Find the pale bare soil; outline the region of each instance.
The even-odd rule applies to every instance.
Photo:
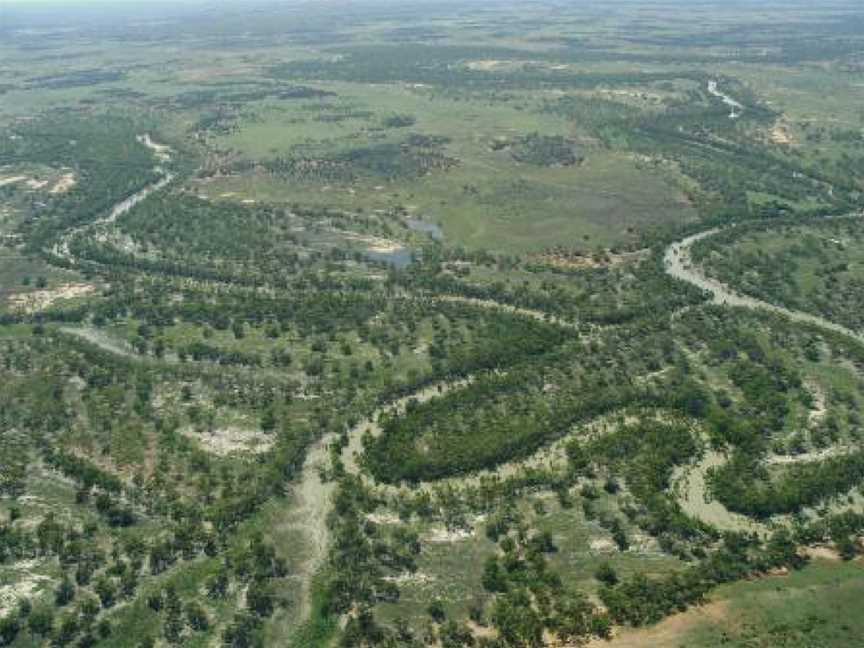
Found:
[[[171,147],[154,142],[151,138],[150,133],[141,135],[136,138],[139,142],[143,144],[152,151],[157,159],[161,161],[166,161],[170,160],[171,154]]]
[[[8,298],[11,309],[15,311],[30,314],[41,312],[59,301],[84,297],[95,292],[97,288],[91,284],[75,283],[68,283],[53,289],[47,289],[15,294]]]
[[[274,441],[273,437],[265,434],[259,430],[234,426],[228,426],[200,432],[192,429],[185,429],[181,432],[189,438],[194,439],[205,450],[213,454],[224,456],[238,453],[249,454],[260,454],[272,448]]]
[[[834,457],[842,456],[854,452],[853,448],[844,446],[834,446],[821,450],[807,452],[795,455],[774,455],[770,456],[766,459],[766,463],[770,465],[788,465],[813,462]]]
[[[730,511],[718,501],[714,500],[709,501],[706,479],[709,470],[724,465],[728,458],[722,453],[710,450],[705,452],[703,458],[694,464],[676,469],[672,478],[673,490],[677,495],[678,503],[687,515],[723,530],[744,531],[754,531],[763,535],[770,532],[765,526],[745,516]]]
[[[616,253],[608,252],[601,256],[589,255],[566,254],[558,252],[547,252],[536,256],[538,261],[564,269],[582,269],[612,267],[640,262],[648,258],[650,253],[647,249],[633,252]]]
[[[587,643],[587,648],[646,648],[677,647],[682,646],[681,639],[687,632],[705,623],[721,624],[728,625],[731,621],[729,617],[729,604],[725,601],[708,602],[701,606],[691,608],[684,612],[672,615],[654,626],[637,629],[626,629],[616,632],[611,640],[596,639]]]
[[[20,561],[8,567],[3,567],[4,579],[15,580],[11,584],[0,586],[0,618],[4,617],[15,609],[19,601],[25,598],[30,598],[38,592],[46,588],[53,580],[47,576],[33,573],[40,564],[39,560],[30,560]]]
[[[36,191],[43,189],[53,182],[50,180],[44,180],[24,175],[15,175],[13,176],[0,176],[0,187],[23,182],[30,189]],[[77,180],[75,174],[71,172],[66,172],[55,181],[48,192],[51,194],[58,194],[67,192],[77,184]]]
[[[401,242],[374,236],[350,232],[340,232],[341,237],[351,241],[355,241],[365,245],[370,252],[380,253],[385,254],[398,252],[406,248]]]
[[[771,141],[776,144],[783,146],[791,146],[794,142],[793,138],[787,126],[781,122],[774,125],[770,132]]]
[[[22,176],[14,176],[0,177],[0,187],[6,186],[27,180],[27,176]]]
[[[543,321],[556,324],[560,326],[572,329],[577,329],[580,325],[578,323],[556,317],[542,311],[519,307],[488,300],[451,295],[440,297],[440,301],[451,301],[469,304],[480,307],[507,312],[532,318],[539,321]]]
[[[322,474],[329,462],[329,444],[335,441],[335,436],[328,435],[313,446],[307,454],[300,480],[294,489],[296,504],[291,513],[288,524],[301,530],[308,541],[306,543],[309,556],[297,573],[301,583],[301,605],[300,618],[307,619],[311,610],[310,595],[313,576],[323,563],[326,557],[330,535],[326,520],[330,509],[330,502],[335,489],[335,482],[322,480]]]
[[[139,357],[129,345],[112,337],[104,331],[94,328],[61,327],[61,331],[68,334],[78,337],[110,353],[129,358],[137,358]]]
[[[77,183],[74,173],[66,173],[58,180],[50,190],[50,194],[58,194],[67,192],[74,187]]]
[[[503,66],[512,65],[513,61],[506,61],[491,59],[487,59],[483,60],[477,60],[468,62],[466,66],[469,70],[478,71],[490,71]]]

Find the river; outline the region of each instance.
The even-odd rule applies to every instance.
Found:
[[[162,177],[149,185],[114,205],[110,211],[104,216],[84,225],[72,229],[65,233],[52,249],[54,254],[67,260],[74,264],[76,260],[70,250],[70,242],[74,236],[96,225],[112,224],[120,217],[154,193],[162,189],[173,181],[175,176],[158,165],[153,170]],[[136,140],[153,151],[155,157],[161,162],[169,161],[171,149],[165,145],[158,144],[151,139],[149,134],[137,136]]]
[[[723,103],[731,108],[729,118],[734,120],[738,118],[743,114],[744,106],[739,102],[733,98],[719,90],[719,83],[713,80],[708,82],[708,92],[714,96],[720,98],[723,102]]]
[[[693,263],[690,251],[694,243],[720,232],[719,227],[692,235],[669,246],[664,254],[664,266],[668,274],[711,293],[713,302],[717,304],[763,310],[782,315],[791,320],[817,326],[846,336],[864,343],[864,336],[852,330],[819,316],[778,306],[737,292],[727,285],[706,275],[701,268]]]

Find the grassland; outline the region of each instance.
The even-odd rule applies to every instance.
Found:
[[[859,593],[861,585],[861,563],[845,564],[836,560],[822,558],[791,574],[769,576],[755,581],[745,582],[719,588],[703,606],[673,617],[650,630],[622,634],[607,645],[617,648],[642,645],[711,647],[716,646],[814,646],[836,647],[854,645],[861,631],[856,605],[850,603]]]

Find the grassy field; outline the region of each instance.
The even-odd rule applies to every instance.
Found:
[[[337,206],[347,209],[377,210],[401,207],[443,227],[448,243],[516,252],[540,249],[558,244],[586,250],[634,242],[640,234],[658,224],[688,222],[697,216],[682,191],[686,181],[673,171],[647,168],[628,155],[587,145],[585,162],[575,167],[539,167],[518,163],[505,151],[492,150],[495,142],[534,133],[574,137],[577,141],[588,137],[560,118],[530,110],[538,98],[525,96],[503,104],[452,100],[407,87],[382,86],[372,89],[349,84],[326,84],[319,87],[338,94],[332,104],[348,106],[353,111],[372,115],[364,119],[350,119],[332,124],[315,121],[315,106],[264,106],[242,119],[238,131],[215,139],[215,144],[254,160],[300,152],[307,155],[326,155],[385,141],[396,141],[404,135],[382,130],[379,123],[390,114],[408,114],[417,120],[410,132],[448,139],[443,152],[458,163],[449,171],[409,180],[371,179],[345,185],[284,181],[259,174],[219,179],[201,186],[207,195],[236,194],[238,199],[250,197],[293,203]]]
[[[864,587],[861,562],[843,563],[836,560],[817,559],[801,570],[784,576],[768,576],[751,581],[720,587],[703,606],[673,617],[652,628],[635,632],[625,632],[606,645],[615,648],[650,645],[667,648],[676,647],[712,648],[718,646],[773,648],[777,647],[838,648],[855,645],[864,630],[857,601]]]

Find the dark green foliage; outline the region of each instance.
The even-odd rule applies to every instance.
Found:
[[[446,618],[445,610],[442,601],[439,599],[434,599],[429,605],[427,611],[430,617],[437,623],[443,623]]]
[[[383,119],[382,123],[385,128],[403,128],[412,126],[416,123],[416,119],[413,115],[399,114],[395,114],[387,116]]]
[[[65,575],[55,591],[55,604],[59,607],[67,605],[74,599],[76,590],[74,584]]]
[[[573,143],[561,136],[545,136],[533,133],[518,140],[510,146],[510,154],[518,162],[539,166],[571,166],[582,162],[584,158]]]
[[[57,234],[64,230],[93,220],[109,210],[115,203],[141,189],[155,178],[151,153],[135,139],[139,133],[134,122],[127,118],[114,116],[93,118],[57,115],[26,123],[16,126],[17,139],[5,138],[0,143],[0,164],[20,163],[24,161],[71,167],[76,171],[78,182],[75,188],[66,194],[58,194],[40,214],[39,218],[26,223],[23,230],[32,249],[37,250],[47,246]]]
[[[847,456],[791,466],[778,478],[772,479],[754,465],[751,457],[736,455],[733,460],[713,472],[710,477],[710,484],[714,496],[732,510],[758,517],[766,517],[778,514],[796,513],[806,506],[814,506],[832,497],[843,494],[864,481],[864,453],[857,452]]]
[[[252,581],[247,590],[247,605],[250,611],[260,617],[268,617],[272,615],[275,603],[274,594],[269,586],[264,580],[257,579]]]
[[[493,623],[500,633],[505,645],[517,648],[532,648],[541,646],[543,625],[542,620],[532,607],[530,599],[526,592],[520,590],[513,593],[503,595],[497,599],[492,614]]]
[[[264,645],[260,636],[258,620],[250,614],[242,612],[238,612],[232,621],[222,634],[222,644],[228,648],[257,648]]]
[[[608,586],[612,586],[616,585],[619,579],[617,574],[613,567],[607,562],[600,565],[595,573],[595,578],[601,582]]]
[[[409,138],[401,143],[382,143],[354,149],[332,157],[320,159],[300,158],[279,158],[266,162],[265,166],[270,173],[297,181],[333,182],[349,183],[366,178],[392,181],[418,178],[437,171],[446,171],[457,164],[456,160],[448,157],[440,151],[435,141]]]
[[[21,629],[20,621],[17,616],[12,615],[0,619],[0,645],[5,646],[11,645],[17,637]]]

